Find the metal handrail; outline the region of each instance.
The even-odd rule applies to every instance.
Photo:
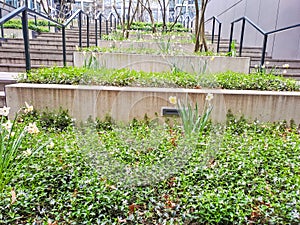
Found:
[[[97,26],[97,22],[99,19],[99,35],[101,41],[102,38],[102,19],[103,17],[106,22],[106,34],[108,34],[108,19],[104,16],[102,12],[100,12],[96,15],[95,20],[95,34],[96,46],[98,46],[98,35],[97,28],[98,24]]]
[[[110,12],[107,18],[109,18],[110,22],[110,27],[112,28],[113,27],[112,24],[112,17],[114,17],[114,26],[115,24],[114,28],[116,31],[117,23],[116,16],[111,12]]]
[[[29,42],[28,27],[27,6],[23,6],[16,9],[10,13],[0,19],[0,25],[4,25],[3,24],[21,13],[22,13],[22,27],[23,33],[24,45],[26,64],[26,71],[29,71],[31,68],[30,61]]]
[[[206,23],[212,20],[213,21],[212,32],[212,43],[214,43],[215,29],[215,23],[217,20],[218,25],[219,23],[218,28],[218,35],[217,48],[217,52],[219,52],[220,44],[220,39],[222,26],[222,22],[216,17],[214,16],[205,21],[205,23]]]
[[[78,10],[63,24],[51,19],[44,15],[34,11],[30,9],[26,6],[23,6],[16,9],[10,13],[0,19],[0,26],[11,19],[22,13],[22,27],[24,43],[25,56],[26,66],[26,71],[29,71],[31,69],[30,58],[29,44],[28,25],[28,12],[29,12],[38,16],[40,16],[49,21],[54,23],[58,26],[60,26],[62,30],[63,60],[63,65],[66,66],[66,42],[65,29],[78,15],[79,19],[79,42],[80,48],[82,45],[81,30],[81,26],[82,12],[84,15],[84,12],[80,9]],[[89,46],[89,25],[87,22],[87,46]],[[87,14],[87,21],[89,21],[88,16]]]
[[[248,18],[244,16],[244,17],[239,18],[231,22],[230,38],[229,45],[229,50],[227,51],[231,52],[231,47],[233,36],[234,24],[238,22],[242,21],[242,26],[240,40],[239,52],[239,56],[243,55],[242,54],[243,42],[244,38],[245,24],[247,22],[254,28],[264,36],[263,41],[262,53],[261,58],[260,67],[264,66],[265,58],[268,37],[271,33],[272,34],[288,30],[298,27],[300,27],[300,23],[298,24],[293,25],[278,29],[267,32],[266,32],[258,26]]]

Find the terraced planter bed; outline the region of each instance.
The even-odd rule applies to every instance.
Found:
[[[166,53],[171,52],[177,52],[177,53],[182,55],[187,54],[192,54],[194,51],[194,43],[184,43],[178,42],[174,40],[170,41],[170,39],[168,40],[159,40],[155,41],[152,39],[148,40],[125,40],[121,41],[113,40],[102,40],[98,41],[97,46],[97,47],[102,48],[108,48],[106,47],[120,49],[120,51],[129,51],[128,53],[131,51],[145,51],[149,50],[149,52],[154,52],[165,51]],[[212,53],[212,52],[216,52],[216,44],[208,44],[208,51]],[[97,52],[97,48],[90,47],[88,51],[93,51],[94,48]]]
[[[85,121],[88,117],[97,118],[103,118],[107,115],[111,115],[114,120],[127,122],[135,118],[144,118],[145,114],[152,119],[157,117],[163,120],[162,110],[175,108],[168,102],[169,96],[176,96],[180,99],[186,99],[199,104],[200,110],[203,105],[206,93],[211,93],[215,96],[213,102],[215,107],[212,113],[212,119],[215,121],[225,121],[227,111],[231,110],[234,115],[243,115],[247,118],[254,120],[265,121],[294,120],[298,125],[300,122],[300,92],[250,91],[252,90],[223,90],[213,89],[209,90],[195,89],[161,88],[118,87],[96,86],[57,85],[55,84],[29,84],[21,83],[6,86],[7,103],[15,113],[26,101],[34,105],[38,109],[57,109],[61,107],[68,109],[72,116],[79,121]]]
[[[7,38],[23,38],[23,34],[22,29],[15,29],[5,28],[4,31],[4,37]],[[29,30],[28,35],[29,35],[29,39],[31,39],[36,36],[37,32],[33,31],[34,30]]]
[[[196,74],[209,73],[225,72],[229,70],[234,72],[247,73],[249,72],[250,58],[244,57],[226,57],[218,56],[214,57],[202,56],[184,56],[164,55],[142,54],[111,53],[90,53],[74,52],[74,66],[80,67],[84,65],[86,61],[88,61],[90,57],[94,56],[99,67],[103,66],[109,68],[127,68],[137,70],[137,71],[154,72],[170,71],[174,69]]]

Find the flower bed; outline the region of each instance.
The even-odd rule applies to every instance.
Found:
[[[208,124],[196,140],[187,140],[180,126],[168,124],[161,126],[153,121],[133,121],[127,126],[114,124],[109,117],[104,121],[91,122],[78,130],[71,126],[65,113],[46,114],[40,114],[31,109],[29,104],[24,110],[25,114],[15,125],[16,134],[29,122],[39,128],[18,148],[18,157],[12,167],[13,177],[0,194],[0,224],[24,224],[28,223],[57,224],[157,224],[161,223],[188,224],[296,224],[300,223],[299,210],[299,167],[300,140],[295,124],[278,123],[272,124],[252,123],[228,115],[226,126],[215,127]],[[23,163],[16,167],[16,162],[24,158]],[[53,118],[56,123],[47,122],[47,118]],[[36,146],[45,146],[34,152]]]

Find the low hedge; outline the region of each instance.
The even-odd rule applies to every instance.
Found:
[[[171,72],[155,73],[138,72],[133,70],[125,69],[99,69],[68,67],[63,68],[55,67],[50,68],[43,68],[36,70],[32,70],[26,74],[21,75],[18,82],[37,83],[72,84],[120,86],[134,86],[157,87],[195,88],[219,88],[226,89],[249,90],[287,91],[300,91],[300,86],[294,79],[289,79],[274,75],[261,73],[245,74],[228,71],[228,72],[209,75],[204,75],[190,74],[180,71],[175,70]]]

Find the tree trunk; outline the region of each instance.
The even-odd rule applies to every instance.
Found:
[[[151,7],[150,2],[151,1],[147,0],[146,1],[145,5],[142,0],[139,0],[140,3],[143,9],[144,8],[148,13],[151,21],[152,29],[152,33],[156,33],[155,22],[152,11]]]
[[[204,47],[205,52],[206,51],[208,51],[208,49],[205,37],[205,12],[208,1],[209,0],[202,0],[201,9],[201,14],[200,19],[199,21],[199,16],[200,14],[198,4],[198,0],[195,0],[196,17],[195,22],[195,46],[194,50],[195,52],[202,51]]]
[[[199,4],[198,0],[195,0],[195,30],[194,28],[195,32],[195,43],[194,52],[198,52],[199,50],[200,45],[199,44],[199,17],[200,12],[199,11]]]

